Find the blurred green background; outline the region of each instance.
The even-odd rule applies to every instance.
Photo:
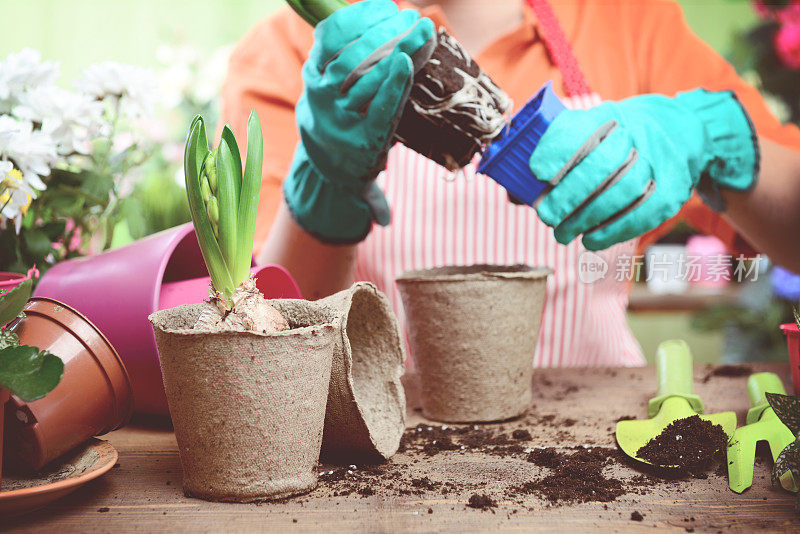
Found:
[[[221,45],[235,42],[257,21],[283,3],[279,0],[0,0],[0,11],[5,22],[0,41],[0,57],[24,47],[37,48],[45,58],[61,61],[63,77],[72,78],[86,65],[101,60],[112,60],[147,66],[155,65],[157,46],[163,43],[175,44],[187,43],[208,52]],[[732,34],[752,24],[756,18],[748,2],[734,0],[681,0],[690,24],[708,43],[724,53],[730,45]]]
[[[224,45],[235,43],[260,19],[282,4],[279,0],[0,0],[0,12],[4,18],[3,37],[0,41],[0,58],[25,46],[40,50],[44,58],[61,62],[63,83],[68,83],[86,66],[96,61],[111,60],[158,68],[157,51],[161,45],[188,46],[207,54]],[[753,26],[757,18],[749,2],[742,0],[681,0],[689,24],[703,39],[725,56],[730,56],[736,35]],[[723,349],[722,332],[700,333],[690,327],[691,313],[630,313],[630,323],[648,358],[652,359],[657,343],[666,338],[683,337],[688,340],[698,361],[718,361]],[[182,203],[182,191],[162,169],[161,176],[140,184],[137,195],[157,199],[157,207],[165,202],[164,183],[169,183],[174,205]],[[123,242],[159,227],[120,232]],[[143,210],[146,216],[141,220],[156,221],[160,215]],[[168,217],[176,210],[169,209],[162,226],[174,223]],[[178,217],[188,216],[183,211]]]

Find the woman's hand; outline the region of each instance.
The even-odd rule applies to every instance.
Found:
[[[746,191],[754,186],[758,174],[759,158],[758,142],[746,112],[731,92],[711,93],[697,89],[672,98],[656,95],[637,96],[617,103],[609,102],[587,111],[574,110],[561,113],[548,129],[531,157],[530,166],[537,178],[550,184],[551,189],[536,206],[541,220],[555,228],[555,238],[564,245],[583,233],[583,245],[590,250],[599,250],[643,234],[676,214],[696,188],[710,206],[720,211],[724,210],[720,189]]]
[[[317,26],[314,33],[315,43],[303,68],[304,91],[296,107],[296,115],[301,138],[288,178],[284,181],[284,196],[294,218],[302,228],[321,241],[328,243],[355,243],[367,236],[373,221],[384,225],[389,223],[389,209],[383,194],[373,181],[385,166],[387,153],[410,90],[415,66],[427,61],[435,44],[434,24],[414,10],[399,11],[391,0],[366,0],[336,11]]]

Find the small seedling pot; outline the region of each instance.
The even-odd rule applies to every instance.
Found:
[[[71,307],[51,299],[33,297],[24,308],[25,318],[11,326],[19,336],[21,344],[34,346],[52,353],[61,358],[65,366],[62,378],[58,385],[42,399],[26,403],[13,396],[7,406],[7,458],[13,458],[14,465],[24,470],[35,471],[94,436],[104,434],[120,427],[129,420],[133,409],[133,399],[131,385],[124,365],[111,344],[91,322]]]
[[[26,274],[0,271],[0,290],[10,291],[25,281],[30,279],[37,273],[36,269],[32,269]]]
[[[423,414],[430,419],[446,422],[485,422],[509,419],[524,413],[530,405],[533,362],[546,292],[546,281],[551,269],[522,266],[498,266],[477,265],[465,267],[447,267],[403,273],[397,280],[405,310],[411,352],[420,375]]]
[[[396,317],[386,296],[371,283],[359,281],[349,289],[319,301],[333,310],[336,315],[337,342],[334,354],[323,438],[322,453],[326,461],[342,463],[356,463],[371,459],[387,459],[396,453],[405,427],[405,395],[400,379],[404,371],[405,356]]]
[[[43,276],[34,295],[54,298],[78,309],[103,331],[119,352],[130,374],[133,386],[137,412],[167,416],[168,410],[153,332],[147,316],[155,311],[198,302],[208,297],[209,278],[193,226],[189,223],[147,237],[130,244],[92,257],[74,259],[57,264]],[[256,270],[258,288],[269,298],[299,298],[300,294],[292,278],[280,267],[268,266]]]
[[[781,324],[781,330],[786,337],[789,356],[789,362],[793,387],[795,395],[800,395],[800,331],[795,323]]]
[[[4,422],[5,406],[10,397],[10,393],[6,390],[0,388],[0,489],[2,489],[3,458],[4,427]]]
[[[150,314],[160,357],[166,392],[182,462],[184,491],[187,495],[214,501],[249,502],[281,498],[307,492],[315,487],[317,479],[316,468],[321,446],[332,359],[337,336],[333,312],[322,306],[298,299],[290,310],[279,308],[291,326],[291,330],[270,334],[226,331],[212,332],[192,329],[202,310],[202,305],[186,305]]]

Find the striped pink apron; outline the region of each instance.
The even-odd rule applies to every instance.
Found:
[[[548,279],[547,294],[534,366],[543,367],[608,365],[639,365],[644,362],[639,345],[627,325],[626,312],[628,299],[626,278],[616,273],[616,266],[635,253],[636,240],[618,244],[597,254],[609,266],[605,277],[592,283],[583,283],[579,278],[579,259],[585,250],[578,239],[565,247],[556,242],[552,230],[540,221],[532,207],[514,205],[508,201],[506,191],[488,177],[476,173],[477,159],[456,176],[424,157],[398,143],[389,153],[387,168],[377,179],[392,208],[392,223],[386,227],[375,226],[367,239],[358,247],[356,278],[373,282],[388,295],[403,328],[405,324],[401,298],[393,279],[404,271],[447,265],[493,264],[522,264],[551,267],[555,273]],[[590,91],[549,4],[544,0],[529,0],[544,31],[545,43],[562,74],[569,97],[564,99],[566,106],[584,109],[599,104],[600,98]]]

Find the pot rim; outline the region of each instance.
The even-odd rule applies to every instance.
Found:
[[[476,265],[452,266],[443,266],[426,269],[405,271],[394,280],[398,285],[407,283],[432,282],[495,281],[499,279],[506,280],[530,280],[545,279],[554,272],[552,268],[545,266],[532,266],[521,264],[508,265],[486,264],[474,264]]]
[[[277,332],[265,333],[241,330],[223,330],[215,331],[190,328],[183,328],[175,329],[165,328],[155,323],[154,318],[158,315],[173,310],[184,307],[194,307],[202,305],[200,304],[188,304],[157,311],[149,315],[148,319],[154,328],[171,335],[187,336],[202,335],[228,335],[235,334],[252,336],[258,338],[269,338],[294,336],[317,332],[323,330],[336,328],[336,317],[324,323],[294,328]]]
[[[45,297],[31,297],[28,302],[46,302],[66,309],[75,315],[91,328],[101,339],[109,350],[125,382],[128,392],[128,402],[123,405],[118,404],[121,398],[118,391],[113,386],[113,381],[109,381],[115,400],[115,408],[120,410],[117,424],[108,427],[103,434],[120,428],[129,422],[133,413],[133,390],[129,374],[122,360],[114,347],[98,327],[84,315],[74,308],[53,298]],[[46,316],[72,334],[85,346],[87,345],[71,328],[51,316]],[[110,380],[109,373],[101,358],[89,351],[93,358],[106,376]],[[25,313],[39,313],[26,310]]]

